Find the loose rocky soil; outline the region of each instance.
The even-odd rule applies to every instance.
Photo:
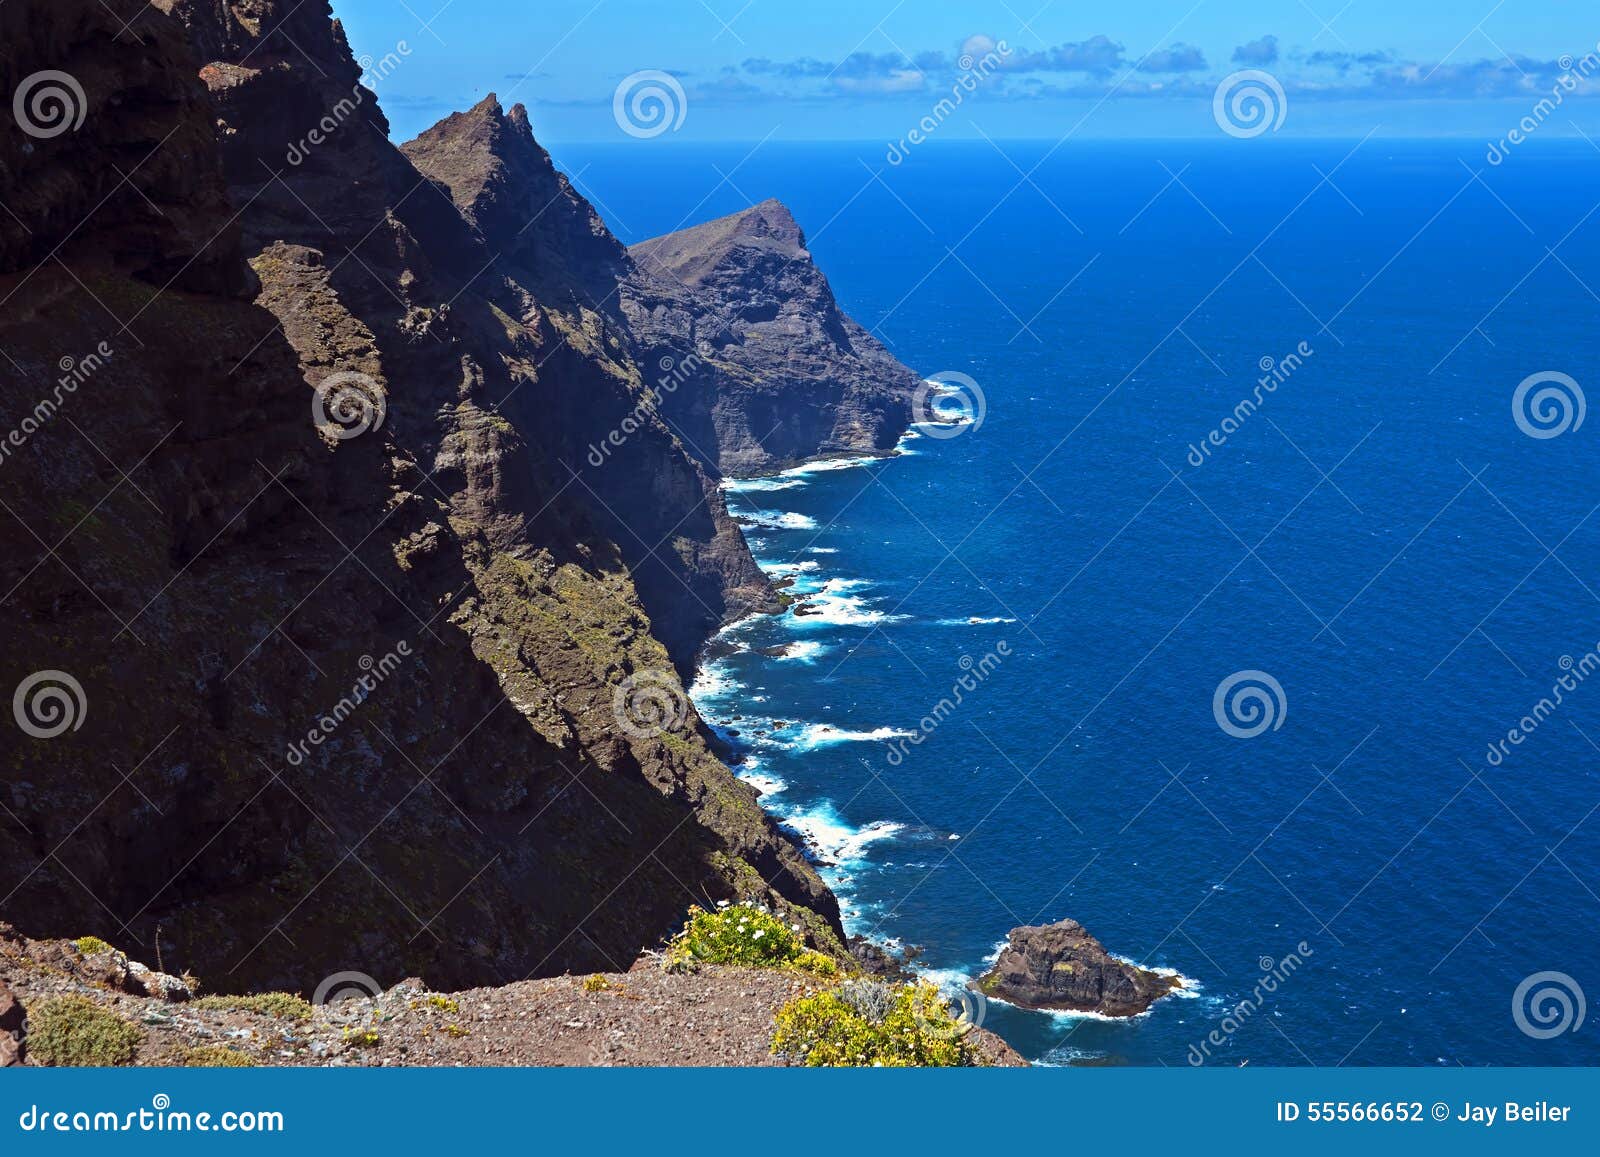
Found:
[[[138,994],[146,986],[174,994],[180,990],[117,953],[84,953],[69,941],[30,941],[0,924],[0,1008],[8,990],[25,1009],[58,995],[83,994],[146,1030],[135,1064],[161,1066],[191,1064],[190,1049],[226,1047],[256,1066],[771,1066],[785,1063],[769,1053],[775,1013],[786,1001],[825,986],[809,976],[783,971],[710,966],[692,974],[667,974],[652,957],[643,958],[631,972],[550,978],[444,994],[433,992],[420,980],[406,980],[371,999],[352,999],[314,1008],[309,1019],[295,1019],[248,1011],[203,1009],[187,999],[176,1001]],[[996,1065],[1019,1066],[1026,1062],[996,1037],[975,1029],[979,1050]]]

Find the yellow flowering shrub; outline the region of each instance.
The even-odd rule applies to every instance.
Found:
[[[923,981],[893,986],[873,981],[855,981],[838,988],[791,1000],[777,1014],[772,1044],[774,1054],[806,1066],[953,1067],[986,1064],[966,1038],[971,1026],[954,1016],[936,987]]]

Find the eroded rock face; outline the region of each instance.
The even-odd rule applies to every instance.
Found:
[[[638,410],[642,377],[614,321],[590,299],[596,253],[621,250],[574,218],[508,262],[448,192],[398,151],[325,0],[11,0],[0,7],[0,53],[8,93],[18,68],[73,71],[90,96],[83,128],[45,141],[0,131],[0,198],[24,222],[0,247],[0,428],[16,428],[45,395],[56,401],[0,466],[0,684],[6,696],[41,667],[68,672],[84,692],[81,725],[45,740],[7,728],[0,770],[0,887],[8,918],[38,937],[100,933],[140,957],[205,976],[211,990],[312,989],[333,971],[359,970],[384,983],[414,974],[451,987],[614,967],[660,939],[693,898],[769,893],[806,909],[814,938],[840,936],[836,902],[802,856],[709,749],[678,678],[710,630],[773,599],[707,473],[646,409],[626,443],[595,468],[585,449]],[[317,386],[347,374],[385,418],[352,438],[322,433],[311,419]],[[618,691],[643,678],[682,707],[671,732],[619,728]],[[71,389],[57,392],[64,358],[81,363],[104,342],[109,350]],[[105,187],[114,163],[129,181]]]
[[[973,984],[981,992],[1027,1008],[1094,1012],[1109,1016],[1132,1016],[1146,1011],[1153,1002],[1180,986],[1178,978],[1146,970],[1110,955],[1101,943],[1074,920],[1068,919],[1052,925],[1013,928],[994,969]]]
[[[624,310],[638,341],[646,376],[660,393],[662,413],[693,449],[724,474],[742,476],[769,473],[814,457],[887,453],[907,430],[918,378],[840,308],[826,279],[813,261],[803,233],[785,205],[770,199],[745,211],[630,247],[636,267],[621,291]]]

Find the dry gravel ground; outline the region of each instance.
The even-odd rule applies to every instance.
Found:
[[[431,991],[419,980],[406,980],[373,998],[346,1000],[315,1009],[309,1019],[292,1019],[248,1011],[207,1009],[137,993],[150,986],[120,953],[84,955],[70,941],[27,941],[0,924],[0,1006],[7,987],[24,1009],[52,996],[83,994],[145,1029],[136,1065],[182,1065],[193,1048],[224,1046],[259,1066],[781,1066],[769,1047],[775,1013],[788,999],[824,987],[809,977],[781,971],[711,966],[689,975],[668,975],[647,958],[626,974],[550,978],[444,994]],[[1013,1066],[1026,1063],[996,1037],[976,1029],[977,1045],[994,1064]]]

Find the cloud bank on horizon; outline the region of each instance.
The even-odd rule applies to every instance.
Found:
[[[1179,41],[1135,57],[1123,44],[1104,34],[1039,49],[1018,48],[988,34],[973,34],[954,51],[924,50],[912,54],[858,51],[833,61],[805,57],[783,60],[752,56],[709,77],[678,69],[691,97],[745,101],[848,100],[902,97],[909,93],[936,93],[977,61],[992,55],[995,78],[984,90],[992,100],[1099,99],[1210,96],[1220,78],[1239,67],[1270,69],[1289,94],[1327,100],[1497,100],[1544,94],[1570,73],[1581,95],[1600,95],[1600,45],[1583,54],[1544,59],[1514,53],[1473,59],[1411,60],[1387,50],[1307,49],[1281,50],[1278,36],[1269,34],[1240,44],[1214,62],[1201,47]]]
[[[938,11],[897,4],[882,14],[867,0],[810,0],[803,10],[718,0],[680,6],[645,0],[552,0],[536,20],[509,0],[450,0],[418,29],[405,8],[334,3],[360,51],[375,51],[407,34],[429,65],[395,77],[380,91],[402,134],[425,127],[431,116],[472,104],[490,89],[529,105],[546,136],[562,139],[614,140],[613,104],[623,85],[639,75],[667,76],[692,111],[683,139],[761,139],[781,127],[783,136],[834,139],[889,134],[964,84],[968,90],[949,136],[1059,136],[1064,125],[1088,135],[1209,135],[1212,98],[1237,73],[1265,73],[1294,110],[1289,135],[1361,135],[1377,123],[1399,135],[1502,135],[1527,110],[1558,93],[1559,116],[1542,115],[1543,135],[1600,137],[1600,32],[1566,11],[1543,3],[1468,12],[1452,0],[1418,0],[1416,11],[1350,3],[1326,20],[1305,4],[1285,6],[1248,0],[1226,9],[1152,0],[1131,0],[1086,27],[1081,14],[1047,6],[1025,21],[1008,5],[978,0]],[[489,13],[499,13],[493,38],[482,35]]]

